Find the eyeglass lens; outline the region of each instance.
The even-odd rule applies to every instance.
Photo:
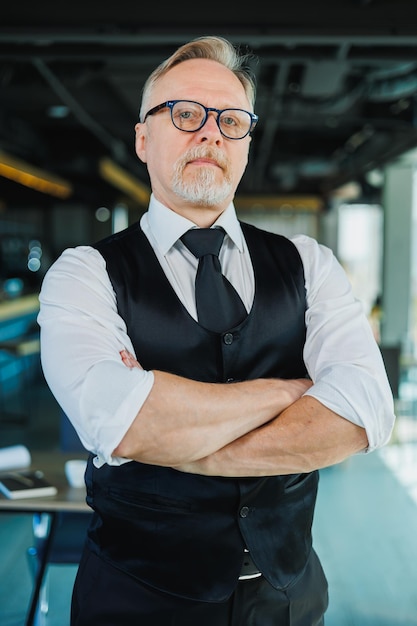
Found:
[[[172,107],[171,114],[174,125],[180,130],[192,132],[197,130],[203,126],[207,117],[206,109],[198,103],[183,101],[178,101]],[[221,131],[226,137],[238,139],[243,137],[248,134],[252,124],[252,119],[249,113],[243,110],[233,109],[227,109],[222,111],[218,118],[217,122]]]

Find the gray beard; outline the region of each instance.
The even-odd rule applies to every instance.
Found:
[[[223,202],[232,192],[232,185],[229,178],[225,178],[220,185],[215,182],[215,171],[210,167],[200,167],[192,180],[185,181],[182,176],[182,170],[176,169],[174,174],[172,183],[174,192],[184,200],[195,205],[208,207],[217,205]]]

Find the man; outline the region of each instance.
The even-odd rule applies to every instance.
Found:
[[[232,201],[246,166],[252,131],[256,123],[254,83],[233,46],[222,38],[203,37],[184,45],[152,74],[144,88],[139,122],[136,126],[136,153],[148,168],[152,190],[149,209],[137,224],[91,247],[87,246],[66,250],[47,273],[42,287],[40,316],[43,368],[50,387],[91,454],[86,475],[87,501],[96,511],[73,591],[72,626],[92,625],[199,626],[321,625],[327,605],[327,583],[310,538],[319,469],[339,462],[353,454],[372,451],[388,442],[394,421],[392,397],[380,354],[360,304],[354,299],[347,278],[329,249],[303,235],[290,240],[238,222]],[[225,234],[220,253],[221,268],[240,295],[244,308],[237,320],[212,329],[197,298],[198,257],[188,247],[188,230],[224,228]],[[203,292],[211,279],[203,273]]]

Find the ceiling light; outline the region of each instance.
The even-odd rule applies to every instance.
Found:
[[[68,198],[72,194],[73,189],[71,184],[57,176],[7,154],[0,150],[0,175],[22,185],[40,192],[64,199]]]
[[[50,118],[58,119],[62,119],[68,116],[70,111],[68,106],[64,105],[53,105],[48,108],[47,113]]]
[[[141,205],[146,206],[148,205],[150,196],[150,189],[143,183],[109,158],[102,158],[99,163],[99,171],[103,179],[125,193]]]

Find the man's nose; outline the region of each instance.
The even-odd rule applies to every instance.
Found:
[[[200,132],[213,133],[222,137],[218,123],[218,114],[214,111],[210,111],[207,116],[207,118],[204,124],[200,130]]]

